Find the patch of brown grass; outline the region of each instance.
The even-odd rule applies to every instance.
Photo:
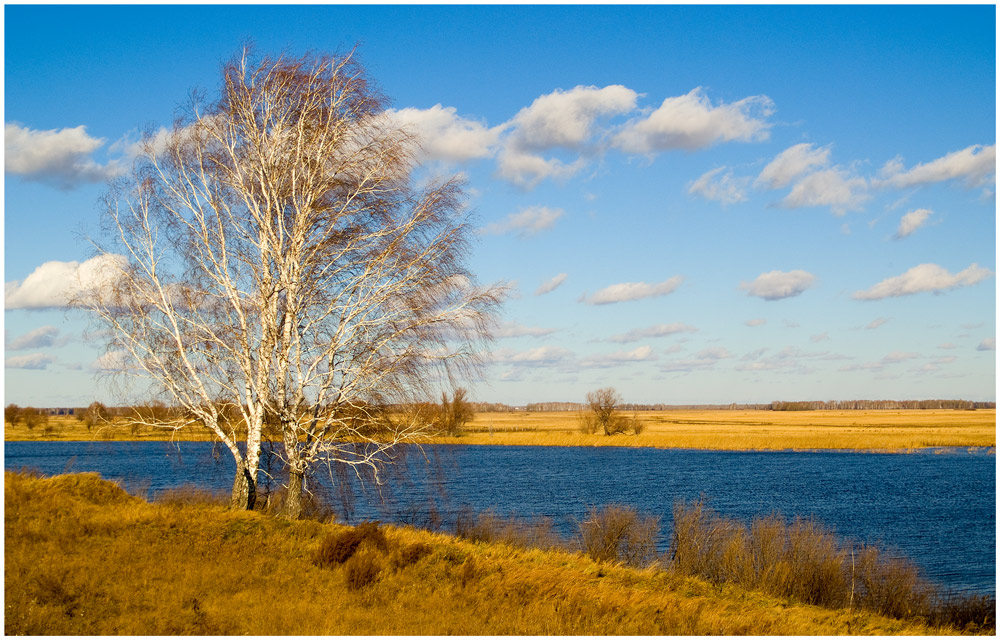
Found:
[[[716,586],[695,578],[592,561],[584,555],[471,542],[415,529],[381,527],[387,546],[360,544],[347,563],[322,569],[312,563],[325,538],[352,530],[342,525],[270,517],[258,512],[235,512],[211,505],[149,503],[126,494],[120,487],[89,474],[41,478],[7,472],[5,476],[5,633],[13,634],[66,635],[447,635],[733,635],[934,634],[955,631],[863,612],[824,609],[728,585]]]

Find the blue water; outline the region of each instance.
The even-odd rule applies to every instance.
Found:
[[[422,522],[433,509],[449,524],[463,507],[525,517],[548,516],[563,534],[571,534],[590,506],[624,503],[661,518],[663,548],[669,540],[671,513],[675,500],[705,498],[713,509],[725,515],[745,519],[778,511],[787,517],[811,515],[846,538],[880,544],[916,561],[929,579],[947,588],[995,594],[996,464],[994,453],[983,450],[938,450],[907,454],[840,452],[743,452],[592,447],[436,446],[412,451],[384,492],[351,482],[352,508],[343,514],[352,521],[371,518],[394,522]],[[228,451],[211,443],[55,442],[40,443],[12,442],[5,443],[5,469],[34,468],[48,474],[70,471],[97,471],[104,477],[122,480],[129,490],[158,491],[187,484],[223,490],[231,487],[234,464]],[[331,494],[329,478],[316,477],[312,484]]]

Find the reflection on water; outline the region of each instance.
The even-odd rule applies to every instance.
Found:
[[[642,512],[660,515],[664,534],[660,547],[668,545],[672,507],[676,500],[706,498],[712,508],[724,515],[747,519],[777,511],[787,516],[813,516],[845,537],[895,548],[918,563],[930,579],[947,587],[995,594],[995,454],[988,450],[941,450],[899,454],[840,452],[745,452],[579,447],[435,446],[411,451],[388,490],[377,492],[370,486],[352,486],[353,506],[346,513],[350,520],[373,519],[395,522],[422,522],[433,508],[448,524],[465,505],[479,511],[491,508],[503,515],[550,517],[564,535],[571,534],[590,506],[617,503],[634,505]],[[5,469],[34,468],[48,474],[75,471],[99,471],[103,477],[121,479],[130,490],[156,491],[188,484],[223,490],[230,488],[234,466],[230,455],[209,443],[55,442],[46,443],[8,442],[5,447]],[[329,480],[318,476],[313,485],[329,494]]]

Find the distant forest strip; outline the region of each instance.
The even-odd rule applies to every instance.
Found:
[[[713,410],[766,411],[803,411],[826,410],[846,411],[855,410],[962,410],[995,409],[997,403],[947,399],[930,399],[926,400],[857,400],[835,401],[775,401],[768,403],[691,404],[652,404],[622,403],[619,408],[623,411]],[[521,411],[534,412],[584,411],[589,408],[585,403],[571,402],[543,402],[517,406],[501,403],[471,402],[470,405],[475,413],[497,413]],[[37,408],[39,412],[53,416],[64,415],[71,416],[87,411],[87,408],[58,407],[54,408]],[[131,406],[106,407],[110,416],[126,416],[136,408]]]

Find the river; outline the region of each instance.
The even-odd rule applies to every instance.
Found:
[[[905,454],[831,451],[749,452],[602,447],[452,446],[425,446],[422,453],[413,450],[386,492],[352,483],[353,508],[341,512],[345,520],[378,519],[391,522],[422,522],[433,509],[448,524],[463,507],[522,517],[549,517],[561,533],[569,536],[590,507],[614,503],[633,505],[642,513],[660,516],[662,528],[661,549],[668,545],[672,507],[676,501],[702,498],[720,514],[745,519],[778,511],[786,517],[812,516],[846,538],[879,544],[915,561],[929,579],[949,589],[995,594],[996,464],[992,449],[934,449]],[[130,491],[156,492],[189,484],[221,491],[230,488],[234,466],[229,452],[210,443],[116,442],[6,442],[5,469],[29,467],[50,475],[67,471],[96,471],[106,478],[120,479]],[[329,480],[314,479],[314,486],[329,486]]]

